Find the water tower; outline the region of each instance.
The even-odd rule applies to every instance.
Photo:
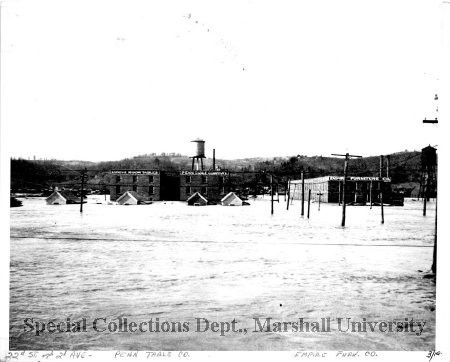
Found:
[[[421,158],[421,175],[419,191],[419,197],[426,198],[427,200],[431,197],[436,197],[437,187],[437,177],[436,173],[437,161],[437,155],[436,148],[429,146],[422,149]]]
[[[205,155],[205,141],[201,139],[198,138],[192,141],[191,142],[195,144],[194,152],[194,156],[191,156],[192,160],[192,170],[194,170],[194,164],[196,164],[196,170],[203,170],[203,159],[206,158]],[[200,163],[200,168],[199,166]]]

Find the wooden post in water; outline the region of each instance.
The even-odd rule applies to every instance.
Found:
[[[82,171],[81,176],[81,187],[80,204],[80,213],[84,212],[83,211],[83,201],[84,185],[84,181],[86,169]]]
[[[438,210],[437,205],[437,186],[436,189],[436,196],[435,215],[435,233],[434,240],[433,259],[433,263],[431,268],[432,272],[436,274],[437,266],[437,214]]]
[[[301,208],[301,216],[304,216],[304,190],[305,192],[304,185],[304,171],[301,171],[301,180],[302,184],[301,189],[301,195],[302,199]]]
[[[426,216],[427,201],[428,197],[428,185],[429,187],[428,178],[428,173],[426,176],[427,179],[426,182],[424,186],[423,197],[423,216]]]
[[[311,189],[309,189],[308,192],[308,198],[307,213],[307,217],[309,220],[310,212],[310,205],[311,193]]]
[[[345,226],[346,218],[346,200],[345,196],[346,182],[348,170],[348,161],[349,155],[347,152],[344,167],[344,177],[342,187],[342,217],[341,226],[343,227]]]
[[[380,182],[379,186],[380,192],[380,198],[381,216],[381,223],[384,224],[384,214],[383,195],[383,185],[384,187],[383,180],[383,155],[381,155],[380,158]]]
[[[356,158],[360,158],[363,156],[349,155],[349,153],[344,154],[346,155],[340,154],[331,154],[334,156],[343,156],[345,157],[344,170],[344,177],[342,187],[342,196],[342,219],[341,226],[345,226],[346,210],[346,201],[345,196],[346,182],[348,170],[348,162],[350,157]]]
[[[318,211],[320,211],[321,198],[322,194],[320,191],[318,194]]]
[[[287,187],[288,191],[287,200],[287,204],[286,209],[289,210],[290,196],[290,180],[288,180],[288,184]]]
[[[339,181],[339,189],[338,202],[339,207],[341,204],[341,181]]]
[[[438,200],[438,194],[437,192],[438,184],[437,172],[438,174],[437,167],[436,165],[436,194],[435,203],[436,201],[435,208],[435,233],[434,240],[433,259],[433,263],[431,269],[434,274],[436,274],[437,270],[437,227],[438,219],[437,221],[438,208],[437,204]]]
[[[270,181],[271,203],[271,213],[273,216],[274,210],[274,200],[273,183],[273,175],[270,175]]]

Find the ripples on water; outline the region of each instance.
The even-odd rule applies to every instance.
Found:
[[[275,214],[271,217],[269,200],[256,200],[248,207],[189,207],[179,202],[156,203],[144,206],[124,206],[95,204],[102,199],[92,197],[80,216],[79,205],[46,206],[43,198],[23,199],[24,207],[11,209],[10,349],[180,349],[196,350],[313,349],[336,349],[425,350],[434,349],[435,321],[435,283],[420,274],[431,267],[434,229],[434,207],[431,203],[427,218],[422,216],[420,202],[408,201],[404,207],[385,207],[385,225],[380,224],[380,207],[347,207],[347,228],[340,228],[341,209],[335,205],[322,204],[320,213],[312,203],[310,220],[300,217],[300,202],[295,201],[286,212],[284,202],[275,203]],[[211,333],[73,333],[34,335],[23,332],[23,319],[33,317],[42,321],[104,317],[111,319],[124,315],[128,320],[143,321],[158,317],[162,320],[191,321],[196,317],[219,321],[237,319],[241,326],[253,329],[253,317],[270,317],[283,321],[294,321],[300,317],[312,320],[323,318],[351,317],[355,319],[384,320],[411,318],[427,320],[427,325],[422,336],[404,333],[253,333],[247,335],[233,334],[224,337]]]

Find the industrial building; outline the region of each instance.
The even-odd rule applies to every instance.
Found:
[[[156,201],[161,200],[161,172],[158,170],[111,170],[110,174],[109,183],[110,197],[111,201],[115,201],[127,191],[133,191],[148,201]]]
[[[197,192],[212,202],[219,202],[229,191],[229,172],[216,170],[215,161],[215,150],[213,150],[213,166],[211,170],[203,170],[203,159],[206,158],[205,153],[205,141],[200,139],[190,141],[194,143],[194,156],[191,156],[192,160],[192,169],[179,171],[149,170],[111,170],[109,180],[110,200],[115,201],[127,191],[133,191],[145,201],[158,201],[162,200],[169,201],[186,201]]]
[[[227,194],[227,186],[229,178],[229,173],[222,171],[180,171],[180,200],[186,200],[197,191],[210,200],[219,201],[223,196]]]
[[[185,201],[192,195],[199,192],[209,200],[214,201],[220,201],[221,198],[229,192],[228,188],[229,172],[221,171],[181,171],[177,172],[154,170],[111,170],[110,174],[109,183],[110,197],[111,201],[115,201],[127,191],[133,191],[148,201],[158,201],[162,200],[169,201]]]
[[[393,195],[391,185],[391,179],[388,177],[378,178],[380,177],[365,177],[349,176],[346,181],[345,188],[345,199],[346,203],[364,204],[371,201],[376,204],[380,202],[380,194],[383,193],[383,202],[387,204],[398,202]],[[323,202],[334,203],[338,203],[342,202],[343,192],[343,182],[344,178],[341,176],[324,176],[326,177],[313,178],[304,180],[304,190],[305,200],[308,196],[309,190],[311,190],[311,199],[317,201],[320,199]],[[290,197],[295,200],[301,200],[302,196],[302,180],[294,180],[290,182]]]

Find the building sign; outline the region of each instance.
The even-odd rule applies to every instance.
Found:
[[[347,179],[349,181],[378,181],[382,180],[384,182],[391,182],[391,178],[387,177],[384,177],[380,179],[379,177],[362,177],[352,176],[348,176]],[[345,178],[342,176],[329,176],[329,180],[332,181],[341,181]]]
[[[111,174],[119,174],[138,175],[159,175],[161,171],[157,170],[110,170]]]
[[[228,174],[228,172],[220,171],[180,171],[180,175],[189,175],[187,176],[194,175],[206,175],[204,176],[212,175],[227,176]]]

